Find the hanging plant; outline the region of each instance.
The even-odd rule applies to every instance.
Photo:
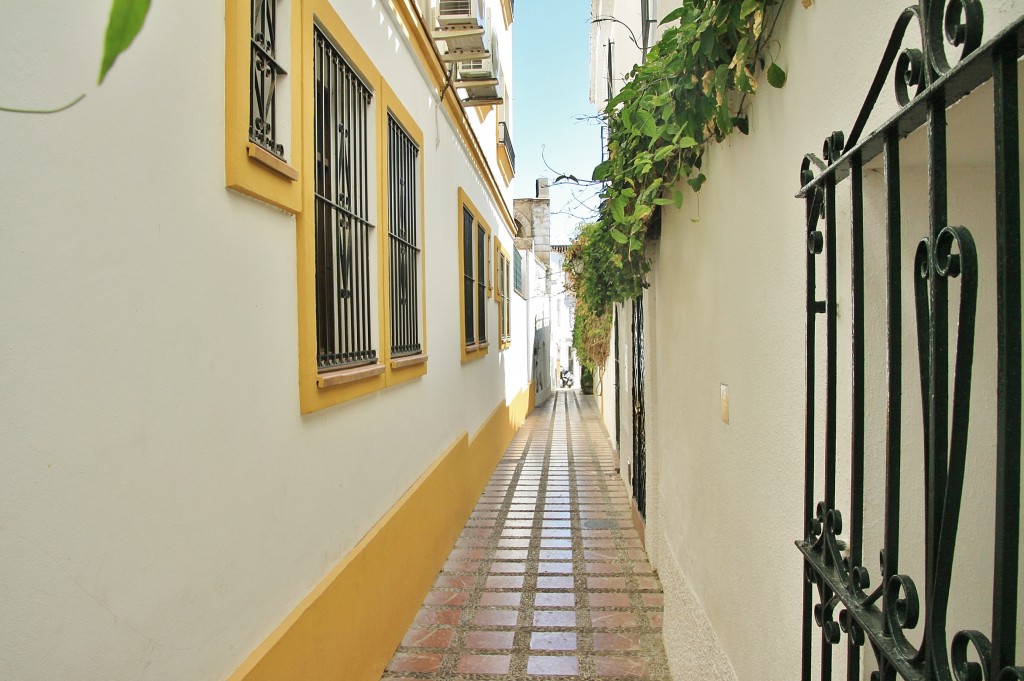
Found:
[[[771,31],[785,0],[690,0],[664,17],[660,25],[669,26],[642,63],[632,69],[622,90],[608,102],[603,113],[609,129],[608,158],[594,169],[593,181],[605,182],[598,223],[585,227],[565,262],[578,304],[595,313],[589,318],[604,324],[612,303],[628,300],[642,293],[650,265],[645,253],[648,225],[656,209],[667,204],[681,207],[684,199],[683,182],[698,193],[708,177],[701,171],[703,157],[709,146],[737,131],[747,134],[746,97],[757,93],[757,73],[762,70],[770,86],[782,88],[787,75],[769,53]]]

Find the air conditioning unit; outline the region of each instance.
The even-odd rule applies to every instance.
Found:
[[[488,80],[496,78],[500,72],[500,64],[498,60],[497,47],[497,41],[495,37],[491,36],[490,44],[488,45],[490,53],[488,57],[460,62],[458,65],[458,80],[462,81],[483,80]]]
[[[485,18],[484,0],[439,0],[436,15],[438,23],[441,27],[454,26],[463,26],[468,25],[476,27],[483,27]]]

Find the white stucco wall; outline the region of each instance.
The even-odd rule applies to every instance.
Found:
[[[94,84],[110,2],[69,3],[46,1],[9,6],[0,22],[0,105],[28,107],[53,106],[86,91],[84,102],[53,117],[0,114],[0,349],[0,586],[2,598],[0,678],[16,680],[223,679],[269,634],[462,431],[474,432],[498,404],[525,389],[529,364],[516,354],[492,349],[485,359],[463,366],[460,361],[456,188],[462,185],[511,253],[511,240],[479,176],[382,4],[335,2],[339,13],[422,128],[425,138],[426,308],[429,369],[424,378],[307,416],[298,413],[295,218],[224,188],[224,4],[195,1],[153,4],[145,28],[99,89]],[[486,150],[494,150],[493,121],[478,122],[470,112]],[[525,324],[514,324],[514,348],[527,347]],[[496,307],[489,305],[490,336],[497,337]]]
[[[801,560],[792,542],[802,535],[804,392],[804,203],[794,198],[802,154],[820,152],[822,139],[833,130],[850,130],[898,14],[907,2],[875,0],[855,3],[816,2],[809,10],[790,2],[775,32],[781,44],[778,60],[790,76],[784,89],[776,91],[763,82],[751,108],[750,136],[737,135],[710,150],[703,167],[709,178],[698,203],[690,196],[680,212],[667,207],[661,241],[652,247],[654,269],[646,302],[648,366],[648,548],[666,591],[665,641],[675,679],[791,679],[799,676]],[[982,275],[971,423],[970,457],[951,602],[950,633],[967,627],[989,631],[994,420],[994,263],[992,230],[991,95],[987,89],[950,112],[950,223],[970,225],[980,246]],[[884,215],[881,173],[877,163],[866,172],[867,205],[868,291],[868,456],[877,460],[884,452],[885,386],[883,244],[878,234]],[[904,276],[904,446],[902,527],[908,539],[922,525],[920,402],[911,280]],[[849,290],[849,181],[840,188],[839,285],[839,507],[848,506],[850,433]],[[904,262],[908,262],[928,223],[923,131],[903,144]],[[877,551],[881,544],[881,475],[875,470],[868,475],[865,562],[877,584]],[[1020,2],[985,2],[987,38],[1020,12]],[[923,585],[922,546],[908,540],[900,565]],[[888,83],[868,131],[897,109]],[[628,405],[622,417],[622,466],[631,459]],[[629,348],[624,344],[622,400],[629,405]],[[824,385],[824,324],[819,323],[819,387]],[[824,391],[817,398],[818,442],[823,441]],[[730,420],[722,423],[721,385],[728,385]],[[620,316],[620,335],[628,342],[628,304]],[[819,297],[824,297],[824,263],[819,268]],[[845,657],[836,648],[837,669]]]

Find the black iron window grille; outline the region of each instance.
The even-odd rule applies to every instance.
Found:
[[[1020,538],[1021,360],[1021,279],[1018,61],[1024,53],[1024,16],[983,46],[981,0],[924,0],[901,13],[867,98],[849,135],[836,131],[825,141],[823,158],[807,154],[801,168],[799,196],[806,200],[807,264],[807,309],[804,536],[797,544],[803,558],[802,679],[832,679],[833,651],[846,635],[846,679],[860,679],[862,651],[870,649],[877,667],[872,680],[1012,681],[1024,679],[1016,650]],[[986,225],[950,225],[947,108],[990,80],[994,115],[994,231],[994,237],[974,241]],[[851,374],[850,458],[842,473],[849,476],[849,496],[837,494],[839,321],[837,270],[837,187],[848,180],[850,198],[849,257],[851,308],[849,315]],[[885,394],[885,455],[874,456],[866,443],[866,315],[872,292],[884,288],[885,323]],[[912,260],[903,257],[904,211],[900,140],[921,128],[927,130],[928,227]],[[992,523],[973,517],[970,534],[992,539],[991,571],[955,571],[962,510],[981,496],[994,504]],[[951,632],[951,594],[966,577],[986,581],[992,579],[974,601],[992,596],[988,634],[972,628]],[[887,209],[877,234],[865,218],[865,165],[880,156],[885,178],[878,192]],[[907,471],[923,476],[923,532],[915,536],[900,505]],[[894,74],[900,110],[871,135],[860,137],[891,70]],[[994,433],[974,432],[968,448],[972,389],[995,396]],[[992,347],[977,348],[995,357],[995,376],[971,385],[977,327],[993,333]],[[994,263],[993,315],[978,317],[979,275],[985,262]],[[904,296],[914,303],[917,359],[905,362],[903,354]],[[884,284],[866,275],[865,232],[883,245]],[[921,415],[904,409],[904,371],[920,371]],[[880,524],[865,521],[865,485],[869,479],[881,480]],[[865,527],[881,526],[879,567],[865,565]],[[906,448],[904,421],[914,415],[920,426],[923,455]],[[964,495],[966,474],[989,474],[992,488]],[[923,538],[923,570],[912,577],[906,564]],[[902,48],[907,29],[915,23],[921,28],[921,47]],[[824,315],[825,364],[819,368],[818,316]],[[825,395],[823,438],[816,431],[817,395]],[[825,300],[818,300],[816,269],[824,264]],[[812,643],[812,620],[821,628],[820,648]],[[913,292],[903,292],[903,272],[912,273]],[[960,47],[959,63],[950,66],[946,52]],[[977,470],[990,456],[992,471]],[[824,391],[814,384],[824,372]]]
[[[250,86],[251,98],[249,132],[250,140],[278,157],[284,158],[284,148],[277,138],[276,88],[280,78],[286,74],[285,68],[276,60],[277,32],[277,0],[251,0],[251,81]]]
[[[472,345],[476,343],[475,307],[474,303],[475,295],[474,258],[474,232],[475,222],[474,215],[468,208],[463,207],[463,265],[464,283],[463,292],[465,344]]]
[[[420,250],[418,246],[418,195],[418,170],[419,148],[395,119],[389,115],[389,230],[390,254],[391,352],[396,356],[421,353],[419,310],[418,281]]]
[[[486,312],[487,284],[486,280],[487,264],[487,235],[482,225],[478,224],[476,229],[477,233],[476,250],[477,317],[477,330],[476,339],[478,343],[486,342]]]
[[[510,263],[503,252],[498,252],[497,291],[497,300],[499,307],[499,334],[501,343],[505,344],[511,342],[511,326],[509,289],[510,279]]]
[[[374,320],[371,259],[374,253],[369,168],[373,146],[370,138],[372,93],[320,30],[315,28],[314,74],[316,87],[315,118],[315,212],[318,366],[321,370],[346,367],[377,361],[371,324]]]
[[[524,285],[523,268],[523,256],[517,249],[513,253],[513,288],[519,295],[525,298],[526,294]]]

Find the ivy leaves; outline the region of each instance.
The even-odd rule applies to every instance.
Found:
[[[594,311],[603,312],[611,302],[632,298],[644,290],[649,264],[644,254],[647,226],[655,210],[666,205],[683,206],[682,182],[698,193],[708,178],[701,170],[706,149],[736,131],[748,133],[748,121],[742,113],[742,99],[757,92],[756,70],[763,68],[769,85],[783,88],[787,74],[777,63],[766,64],[768,33],[766,19],[785,0],[691,0],[670,12],[660,23],[668,27],[642,63],[634,67],[621,91],[608,102],[604,111],[609,127],[609,158],[593,170],[594,181],[606,182],[598,224],[584,229],[585,237],[575,264],[583,269],[577,279],[588,284],[577,291],[577,299],[587,298]]]
[[[114,0],[112,6],[108,25],[106,30],[103,53],[98,81],[100,85],[119,55],[130,46],[142,27],[150,6],[150,0]]]

